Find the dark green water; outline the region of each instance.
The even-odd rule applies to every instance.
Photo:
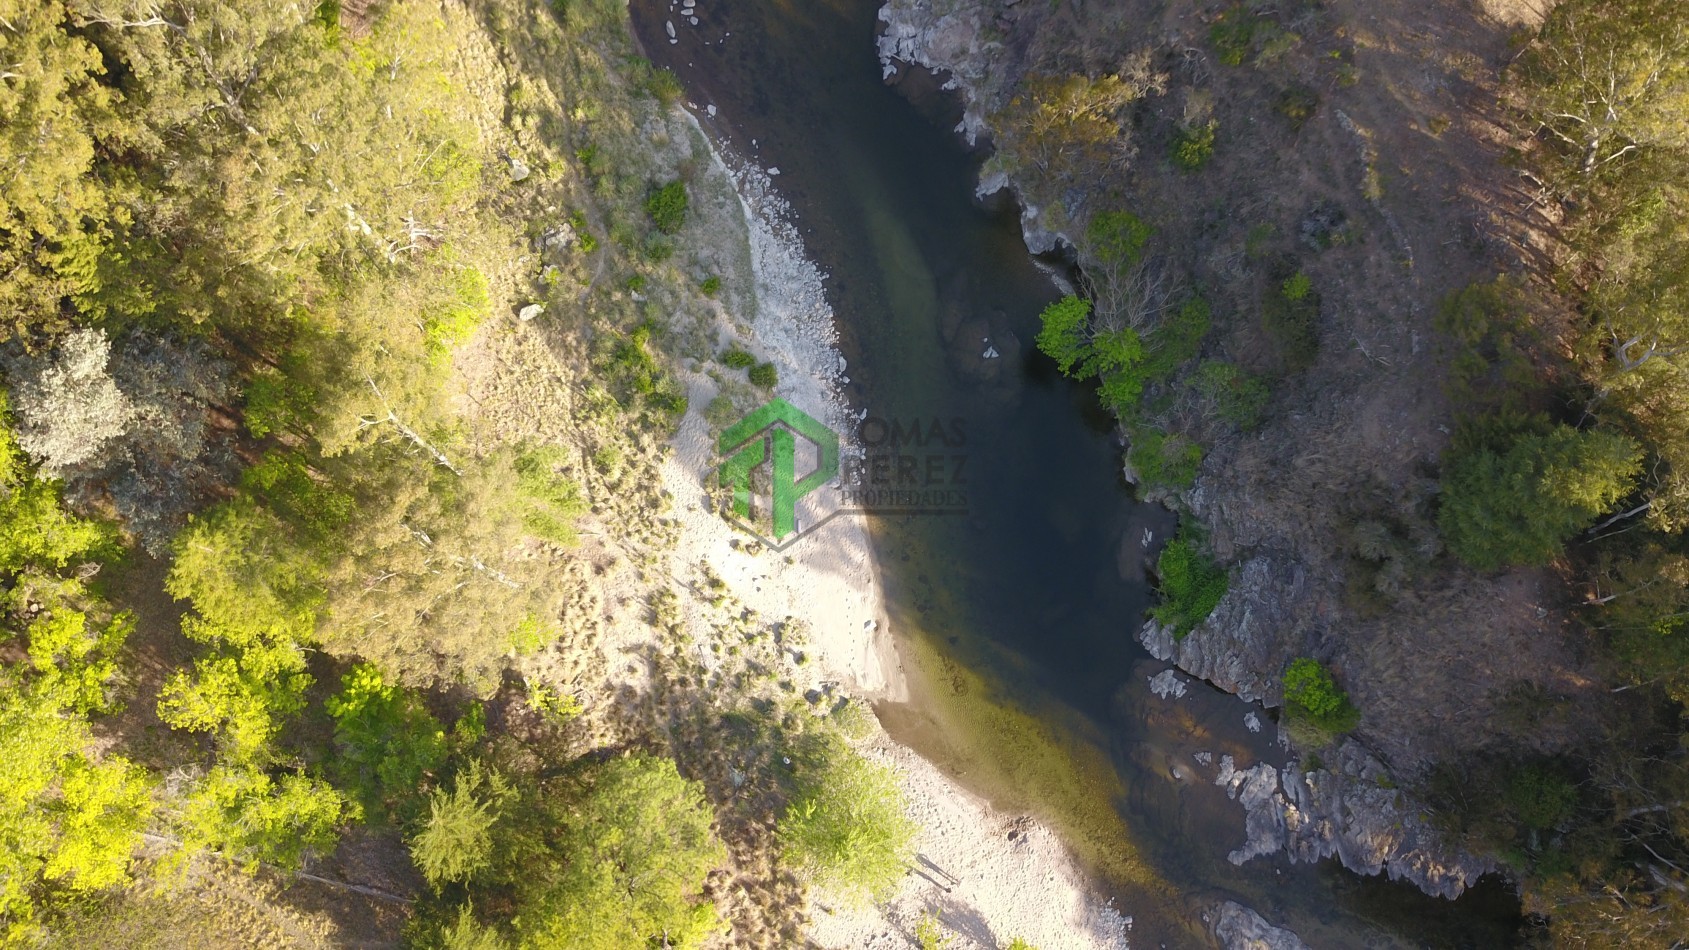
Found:
[[[889,421],[962,420],[966,443],[966,515],[874,519],[873,531],[891,622],[912,681],[910,701],[876,707],[892,734],[1004,808],[1035,813],[1061,831],[1133,923],[1133,946],[1205,946],[1199,911],[1220,898],[1234,897],[1317,946],[1505,947],[1512,944],[1518,906],[1493,884],[1452,903],[1337,869],[1258,859],[1238,869],[1224,859],[1243,839],[1243,814],[1190,758],[1197,750],[1283,765],[1283,751],[1244,727],[1245,704],[1196,683],[1176,702],[1151,695],[1145,679],[1160,670],[1133,638],[1151,596],[1141,565],[1173,526],[1165,510],[1136,505],[1119,476],[1120,449],[1090,391],[1060,378],[1032,346],[1039,312],[1058,292],[1022,246],[1014,207],[982,208],[972,195],[978,160],[952,135],[956,108],[922,76],[894,89],[883,84],[874,46],[876,0],[700,0],[698,28],[688,26],[666,1],[634,0],[634,23],[648,56],[678,73],[702,123],[729,151],[780,174],[775,180],[827,281],[849,365],[851,403]],[[663,23],[673,19],[681,42],[669,44]]]

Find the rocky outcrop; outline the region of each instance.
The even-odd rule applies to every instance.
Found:
[[[1216,905],[1203,916],[1205,921],[1216,938],[1226,950],[1309,950],[1306,944],[1292,931],[1274,926],[1253,910],[1233,901],[1226,901]]]
[[[1247,842],[1230,856],[1237,863],[1281,850],[1299,862],[1335,856],[1353,871],[1411,881],[1430,894],[1454,897],[1492,865],[1466,854],[1447,852],[1417,806],[1389,785],[1385,767],[1361,745],[1350,740],[1330,768],[1304,773],[1294,763],[1282,772],[1266,764],[1242,771],[1229,766],[1222,779],[1247,810]],[[1280,698],[1279,675],[1293,656],[1322,655],[1315,632],[1308,629],[1308,577],[1296,557],[1284,551],[1229,547],[1228,558],[1249,552],[1233,569],[1229,592],[1207,620],[1182,640],[1157,623],[1143,625],[1138,638],[1152,655],[1247,700],[1276,705]],[[877,44],[888,82],[910,64],[947,76],[945,87],[961,94],[965,113],[956,130],[973,142],[992,133],[986,120],[1020,67],[1011,48],[994,38],[1036,32],[1038,4],[979,0],[888,0],[879,13],[885,28]],[[1067,243],[1059,221],[1029,200],[1009,169],[989,161],[975,192],[982,198],[1004,190],[1020,192],[1022,235],[1031,252],[1048,253]],[[1248,507],[1229,504],[1236,496],[1208,497],[1200,486],[1183,497],[1190,511],[1207,524],[1251,518]],[[1271,927],[1245,907],[1229,918],[1244,923],[1246,914],[1292,943],[1248,942],[1256,931],[1238,922],[1239,946],[1302,946],[1294,934]],[[1178,679],[1164,674],[1153,682],[1169,692]]]
[[[1249,559],[1236,567],[1226,595],[1207,620],[1182,639],[1175,639],[1171,628],[1150,621],[1139,632],[1139,640],[1155,658],[1174,663],[1185,671],[1250,701],[1277,700],[1279,675],[1289,658],[1302,652],[1299,643],[1287,644],[1277,631],[1293,628],[1293,618],[1286,605],[1295,599],[1304,584],[1303,569],[1292,563],[1266,555]]]
[[[879,18],[885,26],[877,42],[885,77],[891,82],[905,66],[913,65],[948,76],[943,88],[959,93],[964,111],[956,130],[973,146],[992,133],[984,116],[996,94],[990,85],[1012,71],[1006,67],[1007,51],[1001,42],[987,39],[986,23],[991,23],[999,32],[1014,18],[1015,3],[1001,5],[1007,12],[992,13],[981,0],[892,0],[880,9]],[[1050,225],[1042,208],[1028,201],[1021,192],[1021,220],[1023,241],[1033,254],[1049,254],[1071,243],[1058,227]],[[981,199],[1006,189],[1014,190],[1014,181],[1002,169],[984,171],[975,192]]]
[[[1265,763],[1240,771],[1229,756],[1223,757],[1217,782],[1246,809],[1246,842],[1227,856],[1233,864],[1282,851],[1293,861],[1312,863],[1334,855],[1350,870],[1364,874],[1387,873],[1391,879],[1410,881],[1429,894],[1452,899],[1495,866],[1488,861],[1446,848],[1419,808],[1391,785],[1384,765],[1352,739],[1341,746],[1332,767],[1304,772],[1294,760],[1282,772]]]

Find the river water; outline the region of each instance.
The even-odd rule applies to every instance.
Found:
[[[1143,567],[1174,526],[1166,510],[1136,504],[1120,476],[1120,447],[1090,388],[1062,379],[1033,346],[1040,310],[1060,292],[1021,242],[1016,208],[973,198],[979,160],[952,133],[958,110],[930,76],[911,74],[895,89],[883,83],[874,47],[876,0],[699,0],[695,27],[667,0],[632,0],[635,31],[651,59],[679,74],[693,112],[726,150],[769,170],[823,272],[849,364],[851,404],[904,430],[939,428],[932,449],[946,497],[934,512],[873,518],[872,530],[889,616],[912,685],[909,701],[875,707],[890,733],[1002,808],[1033,813],[1057,828],[1132,922],[1133,946],[1207,947],[1199,913],[1218,899],[1234,898],[1319,947],[1506,947],[1515,941],[1518,906],[1493,882],[1452,903],[1338,869],[1261,858],[1235,868],[1225,855],[1243,842],[1243,810],[1212,785],[1213,767],[1198,765],[1193,754],[1233,755],[1239,766],[1285,760],[1266,713],[1259,733],[1245,726],[1253,707],[1188,678],[1185,696],[1161,700],[1147,682],[1166,667],[1144,654],[1133,636],[1152,597]]]

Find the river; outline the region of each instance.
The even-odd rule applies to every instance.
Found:
[[[1036,814],[1058,830],[1133,922],[1133,946],[1209,947],[1199,914],[1218,899],[1234,898],[1318,947],[1505,947],[1515,942],[1519,905],[1493,881],[1453,903],[1427,897],[1411,887],[1273,858],[1233,867],[1225,855],[1243,842],[1243,812],[1192,758],[1198,752],[1234,756],[1239,765],[1286,760],[1265,712],[1259,733],[1245,726],[1253,707],[1195,681],[1180,698],[1158,699],[1147,680],[1165,668],[1140,649],[1133,635],[1153,597],[1143,567],[1175,525],[1168,511],[1136,503],[1119,473],[1121,446],[1089,387],[1063,379],[1033,345],[1040,309],[1059,294],[1049,273],[1021,244],[1016,207],[973,198],[979,160],[951,131],[960,112],[929,75],[914,73],[895,89],[883,83],[874,45],[877,3],[867,0],[700,0],[694,27],[666,0],[633,0],[634,28],[652,61],[675,70],[700,121],[727,151],[769,169],[827,283],[849,365],[849,402],[903,429],[937,424],[949,435],[942,465],[964,469],[943,512],[874,518],[872,532],[890,619],[912,685],[909,701],[875,706],[890,733],[1002,808]]]

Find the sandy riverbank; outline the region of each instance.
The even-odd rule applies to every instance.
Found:
[[[1124,948],[1129,921],[1103,902],[1056,834],[1031,818],[997,811],[881,731],[865,743],[864,753],[895,768],[912,815],[923,827],[916,844],[922,859],[892,900],[877,907],[843,907],[824,894],[811,894],[811,939],[824,946],[850,950],[915,946],[911,931],[923,913],[934,912],[954,934],[956,950],[1002,947],[1018,936],[1041,948]],[[741,602],[765,616],[796,618],[807,630],[807,648],[815,654],[800,687],[828,685],[865,699],[904,699],[906,691],[892,630],[888,630],[867,524],[856,517],[835,518],[781,552],[758,550],[711,510],[704,478],[714,455],[714,432],[700,411],[717,395],[717,383],[703,372],[689,378],[692,410],[682,425],[662,474],[681,528],[672,556],[676,570],[707,563]],[[850,410],[839,394],[847,368],[836,347],[837,334],[823,288],[824,276],[806,256],[800,237],[786,220],[786,208],[765,171],[713,154],[713,171],[731,179],[748,230],[755,299],[742,344],[779,367],[781,380],[775,394],[840,431],[849,431]]]

